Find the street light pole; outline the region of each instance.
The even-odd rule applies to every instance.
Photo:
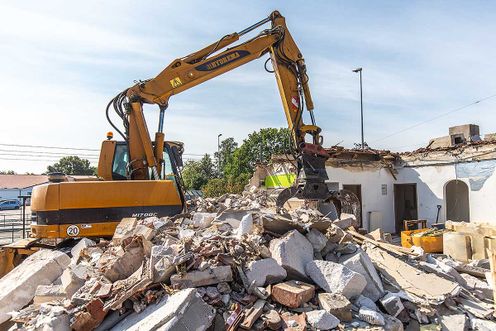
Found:
[[[218,142],[218,147],[217,145],[218,149],[217,151],[218,155],[218,161],[217,159],[218,165],[218,171],[220,175],[220,163],[221,159],[220,150],[220,138],[222,135],[222,133],[220,133],[217,138]]]
[[[363,113],[363,102],[362,83],[362,68],[357,68],[351,71],[354,71],[352,72],[359,73],[360,91],[360,99],[361,119],[361,147],[362,151],[365,147],[364,140],[364,132]]]

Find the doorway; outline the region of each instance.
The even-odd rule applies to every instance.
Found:
[[[446,185],[445,191],[446,213],[446,220],[457,221],[463,221],[470,222],[469,190],[466,183],[460,180],[450,180]]]
[[[394,197],[395,219],[395,227],[397,234],[403,230],[403,220],[417,220],[418,218],[417,195],[416,184],[394,184]]]
[[[358,217],[360,218],[357,220],[362,228],[363,225],[362,224],[362,218],[363,220],[362,213],[362,202],[361,189],[361,185],[347,185],[343,184],[343,190],[346,190],[351,192],[355,194],[357,197],[359,201],[360,205],[360,209]]]

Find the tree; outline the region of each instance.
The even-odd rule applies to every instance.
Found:
[[[96,169],[90,165],[90,161],[86,159],[79,158],[78,156],[68,156],[62,158],[56,163],[47,167],[47,173],[57,172],[61,172],[68,175],[93,175],[96,173]]]
[[[221,141],[219,151],[214,153],[214,157],[217,161],[217,164],[219,172],[219,176],[222,176],[223,172],[223,168],[224,169],[226,164],[231,161],[234,152],[238,147],[238,145],[232,137],[227,138]]]
[[[232,153],[232,157],[228,159],[223,169],[224,173],[226,177],[236,177],[248,173],[253,173],[256,162],[267,163],[273,155],[289,153],[291,149],[290,138],[290,133],[288,129],[284,128],[277,129],[275,128],[265,128],[249,134],[248,138],[244,140],[241,146]]]
[[[182,172],[182,176],[184,184],[186,189],[190,189],[199,190],[211,179],[216,177],[216,173],[215,169],[214,164],[209,154],[205,154],[200,161],[187,161],[184,166]]]
[[[15,171],[11,170],[1,170],[0,173],[0,175],[15,175],[16,173]]]

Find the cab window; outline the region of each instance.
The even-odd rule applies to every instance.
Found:
[[[128,149],[126,144],[118,144],[115,148],[114,161],[113,159],[112,175],[113,179],[127,179],[128,175],[127,169],[129,161],[129,156]]]

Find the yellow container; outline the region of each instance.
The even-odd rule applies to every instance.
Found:
[[[443,237],[441,236],[434,237],[430,236],[420,237],[412,237],[413,234],[427,231],[428,229],[416,229],[418,230],[404,231],[401,232],[401,242],[403,247],[408,248],[414,245],[420,247],[427,253],[443,253]]]

